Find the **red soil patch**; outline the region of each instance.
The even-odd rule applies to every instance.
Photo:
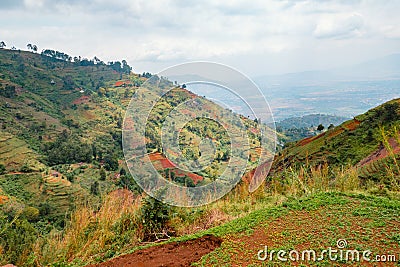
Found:
[[[128,80],[124,80],[126,81],[118,81],[113,85],[116,87],[127,86],[131,86],[132,84],[132,82]]]
[[[187,109],[183,109],[179,111],[182,112],[180,113],[191,116],[192,117],[196,117],[196,114],[193,112]]]
[[[134,122],[132,118],[128,117],[127,117],[124,122],[124,130],[133,130],[134,128]]]
[[[200,260],[202,256],[209,253],[221,245],[222,240],[212,235],[207,235],[200,238],[183,242],[175,242],[163,245],[151,247],[146,249],[140,250],[128,255],[124,255],[106,262],[95,265],[91,265],[86,267],[125,267],[123,266],[142,267],[175,266],[189,266],[194,262]]]
[[[352,120],[352,121],[343,125],[344,128],[351,131],[355,130],[359,125],[360,123],[361,122],[355,119]]]
[[[331,138],[336,136],[344,132],[344,129],[343,128],[339,128],[337,129],[333,130],[335,131],[329,132],[329,133],[328,137]]]
[[[356,165],[360,166],[364,166],[369,164],[373,162],[374,161],[382,159],[387,157],[390,155],[388,150],[382,144],[378,149],[362,160]],[[400,147],[396,140],[394,138],[390,138],[388,142],[391,147],[394,154],[396,154],[400,153]]]
[[[8,201],[9,198],[6,196],[0,196],[0,205],[1,205]]]
[[[272,162],[272,161],[266,161],[257,167],[248,172],[243,175],[242,180],[243,181],[249,184],[250,188],[252,188],[256,185],[260,184],[260,181],[264,179],[267,175],[268,174],[268,170],[271,168]]]
[[[172,173],[173,171],[177,177],[182,177],[186,175],[187,176],[192,179],[195,184],[196,184],[204,179],[202,176],[192,173],[179,170],[176,165],[163,155],[161,153],[157,152],[158,153],[153,153],[149,155],[149,158],[153,163],[156,169],[162,170],[167,169],[171,169]]]
[[[187,175],[193,180],[194,184],[196,184],[204,179],[203,178],[203,177],[199,175],[192,173],[188,173]]]
[[[86,111],[83,112],[83,116],[85,119],[92,120],[96,118],[96,116],[91,112],[86,110]]]
[[[161,160],[165,158],[162,154],[158,152],[159,153],[155,153],[149,154],[149,159],[152,161]]]
[[[169,168],[174,168],[177,166],[168,159],[166,158],[164,159],[159,160],[161,161],[161,164],[164,169]]]
[[[88,103],[90,100],[90,96],[81,96],[81,97],[73,101],[72,103],[77,105],[85,103]]]
[[[249,129],[251,133],[252,132],[254,134],[259,134],[260,130],[252,127],[252,128]]]
[[[192,179],[195,185],[196,184],[204,179],[202,176],[189,172],[181,171],[180,169],[176,168],[171,168],[171,172],[174,172],[176,177],[182,177],[187,176]]]
[[[327,133],[325,132],[323,133],[322,133],[318,135],[309,137],[304,139],[300,141],[299,141],[298,145],[303,146],[309,143],[322,137]]]

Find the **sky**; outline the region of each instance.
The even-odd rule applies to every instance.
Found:
[[[400,1],[339,0],[333,1],[300,0],[292,1],[258,0],[249,1],[177,0],[164,1],[158,0],[138,0],[132,1],[110,0],[1,0],[0,5],[0,41],[5,41],[7,48],[16,47],[25,50],[28,43],[36,44],[39,49],[52,49],[62,51],[72,56],[78,55],[91,59],[96,56],[105,62],[126,59],[136,73],[147,71],[156,73],[172,65],[192,61],[211,61],[229,65],[252,77],[256,76],[315,70],[323,70],[350,65],[400,52]]]

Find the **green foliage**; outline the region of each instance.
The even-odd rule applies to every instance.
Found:
[[[4,174],[5,172],[6,174],[6,168],[4,164],[0,164],[0,175]]]
[[[164,203],[159,201],[152,197],[148,196],[143,199],[140,216],[140,220],[142,221],[144,230],[144,236],[145,240],[153,240],[158,237],[156,235],[166,230],[167,225],[166,225],[170,217],[170,206]]]
[[[349,164],[354,166],[373,152],[378,149],[382,141],[380,130],[383,126],[386,130],[395,127],[399,127],[400,123],[400,116],[399,99],[395,99],[375,108],[374,108],[363,114],[356,117],[352,120],[347,121],[340,125],[332,128],[328,131],[312,138],[300,141],[294,144],[287,145],[286,149],[282,151],[281,156],[274,162],[274,166],[285,166],[286,168],[290,166],[302,165],[306,162],[311,165],[317,166],[326,162],[331,166],[341,166]]]
[[[90,189],[91,194],[95,195],[99,195],[100,191],[99,187],[99,183],[98,181],[94,181],[91,186]]]
[[[15,98],[16,94],[16,90],[14,89],[16,89],[14,85],[9,85],[7,84],[4,89],[2,85],[0,85],[0,95],[5,97],[8,98]]]
[[[28,257],[32,250],[32,246],[37,238],[37,232],[33,226],[25,219],[14,218],[10,222],[4,214],[0,213],[0,244],[2,251],[0,254],[0,263],[6,264],[9,263],[15,264],[19,266],[26,266],[25,261]]]
[[[25,174],[23,175],[6,175],[0,179],[0,185],[3,190],[4,191],[9,195],[16,197],[21,200],[27,202],[31,201],[34,195],[34,193],[33,192],[29,190],[30,185],[34,183],[38,183],[38,178],[29,176],[30,175]]]
[[[102,166],[100,169],[100,180],[105,181],[106,179],[106,177],[107,175],[105,170]]]
[[[25,164],[21,166],[20,171],[24,173],[28,173],[32,171],[32,170],[26,162]]]
[[[25,207],[23,211],[22,210],[21,218],[25,218],[28,222],[37,221],[39,217],[40,213],[38,209],[34,207]]]
[[[81,142],[77,135],[70,135],[65,132],[54,142],[50,143],[45,143],[42,149],[47,156],[47,160],[46,160],[49,165],[66,164],[82,162],[91,162],[93,153],[92,146],[86,143]]]
[[[117,183],[117,185],[123,188],[126,188],[133,192],[135,192],[139,194],[143,192],[143,190],[138,186],[136,182],[133,178],[129,173],[124,174],[126,175],[121,175]]]
[[[117,156],[114,154],[107,154],[104,158],[104,168],[108,171],[116,171],[118,169],[119,165]]]

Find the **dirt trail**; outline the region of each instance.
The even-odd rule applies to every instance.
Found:
[[[166,267],[181,266],[189,266],[194,262],[198,261],[204,255],[209,253],[221,245],[222,240],[212,235],[207,235],[200,238],[183,242],[175,242],[163,245],[152,247],[134,252],[134,253],[121,256],[106,262],[95,265],[90,265],[86,267],[122,267],[126,266],[137,267],[155,267],[162,266]]]

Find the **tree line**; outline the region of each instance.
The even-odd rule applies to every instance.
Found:
[[[107,66],[119,73],[123,73],[128,74],[132,71],[132,67],[128,64],[126,60],[118,61],[110,61],[107,63],[105,63],[96,56],[93,59],[83,58],[81,56],[77,56],[73,57],[65,53],[56,50],[48,49],[44,49],[41,51],[41,55],[49,57],[58,60],[75,63],[81,66],[92,66],[96,65],[101,66]],[[33,52],[38,52],[38,46],[34,44],[28,43],[27,48]],[[0,41],[0,49],[8,47],[4,41]],[[15,50],[17,49],[14,46],[10,49]]]

